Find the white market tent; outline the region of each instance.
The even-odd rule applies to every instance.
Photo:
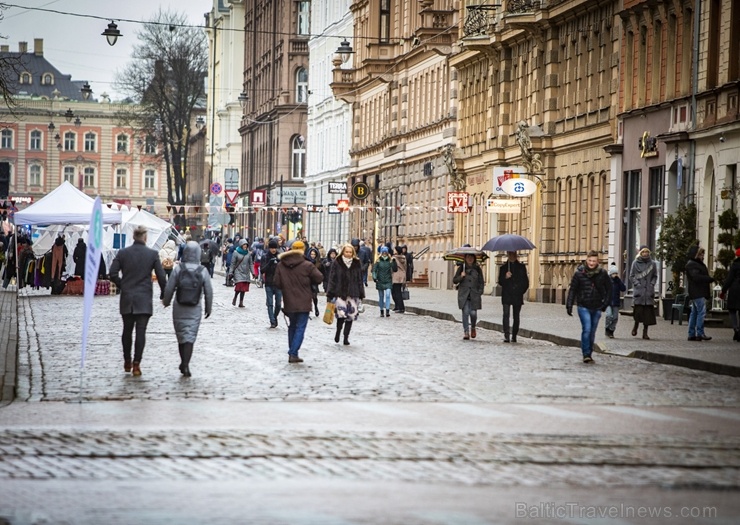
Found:
[[[145,210],[131,209],[127,210],[123,208],[120,233],[125,234],[126,238],[125,246],[130,246],[133,242],[133,232],[138,226],[142,226],[146,227],[148,231],[147,240],[147,246],[158,251],[162,248],[173,230],[173,225],[169,222],[158,217]],[[113,232],[110,232],[111,244]]]
[[[66,180],[50,193],[22,211],[16,212],[14,216],[14,223],[18,226],[26,225],[31,226],[58,224],[89,224],[92,213],[94,199],[76,188]],[[122,220],[122,215],[120,211],[103,207],[103,224],[120,224]]]

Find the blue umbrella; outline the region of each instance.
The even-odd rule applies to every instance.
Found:
[[[481,249],[487,251],[515,251],[536,249],[536,246],[530,241],[524,237],[514,234],[506,234],[494,237],[485,243]]]

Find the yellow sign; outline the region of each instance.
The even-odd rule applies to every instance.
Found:
[[[521,199],[488,199],[486,210],[489,213],[514,214],[521,214]]]
[[[366,183],[362,182],[356,182],[352,187],[352,196],[359,200],[363,200],[368,197],[370,192],[369,187]]]

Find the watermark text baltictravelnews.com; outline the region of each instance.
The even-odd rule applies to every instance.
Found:
[[[515,518],[559,518],[563,519],[572,518],[682,518],[690,519],[701,518],[716,518],[718,515],[716,507],[693,507],[687,506],[675,508],[668,506],[641,506],[622,504],[615,505],[589,506],[573,502],[558,503],[552,502],[542,502],[535,504],[529,504],[522,502],[515,502]]]

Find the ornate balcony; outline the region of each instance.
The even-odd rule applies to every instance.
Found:
[[[463,38],[480,36],[489,34],[495,26],[495,9],[501,6],[499,3],[494,5],[473,5],[467,6],[467,13],[463,27]]]

